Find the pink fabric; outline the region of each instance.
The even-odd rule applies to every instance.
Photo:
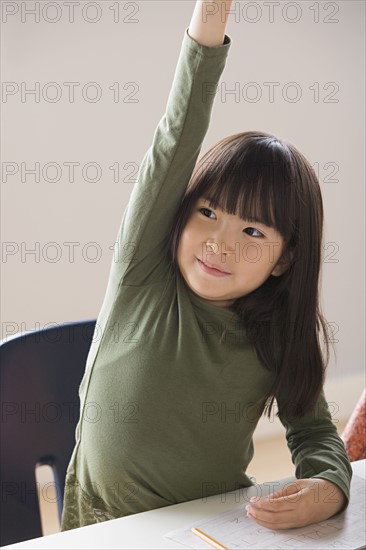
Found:
[[[341,436],[341,437],[344,442],[347,453],[351,462],[354,461],[364,459],[366,458],[366,389],[365,389],[358,402]]]

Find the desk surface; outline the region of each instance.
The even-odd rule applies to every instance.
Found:
[[[243,496],[238,491],[210,497],[205,501],[200,499],[137,514],[73,530],[2,547],[8,549],[12,548],[25,549],[85,549],[143,549],[183,549],[182,545],[165,538],[164,535],[168,532],[202,520],[209,516],[218,514],[235,507],[238,503],[243,501]],[[366,478],[366,460],[352,463],[353,472],[361,477]],[[256,494],[256,487],[245,489],[245,500]],[[287,478],[284,483],[294,478]]]

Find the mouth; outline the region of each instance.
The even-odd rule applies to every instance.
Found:
[[[199,264],[201,268],[204,272],[217,277],[225,277],[231,275],[231,273],[211,264],[204,262],[198,258],[197,259]]]

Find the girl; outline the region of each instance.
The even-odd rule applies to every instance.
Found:
[[[232,40],[224,33],[231,0],[214,2],[197,1],[190,26],[186,30],[167,106],[143,162],[118,234],[119,261],[112,264],[105,299],[96,324],[102,335],[92,344],[80,390],[81,414],[66,482],[62,527],[63,530],[253,485],[246,472],[253,454],[252,434],[263,411],[270,412],[276,400],[296,469],[297,480],[286,493],[276,492],[269,498],[260,498],[247,506],[247,515],[260,525],[277,530],[302,526],[328,518],[343,509],[348,502],[351,468],[344,447],[332,422],[322,390],[325,363],[319,346],[321,329],[326,327],[317,306],[322,228],[322,201],[316,176],[304,157],[291,145],[263,132],[246,132],[222,139],[195,165],[208,127],[213,103],[213,90],[223,71]]]

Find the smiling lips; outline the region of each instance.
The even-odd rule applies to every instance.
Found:
[[[228,272],[223,270],[222,269],[207,263],[208,262],[204,262],[197,258],[199,264],[201,268],[204,272],[217,277],[225,277],[230,275],[232,274]]]

